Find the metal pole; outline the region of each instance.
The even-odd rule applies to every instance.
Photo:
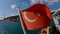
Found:
[[[47,28],[47,34],[51,34],[49,32],[49,25]]]
[[[26,31],[25,31],[23,23],[21,17],[20,7],[16,7],[16,8],[18,11],[19,16],[21,23],[21,24],[24,34],[26,34]]]

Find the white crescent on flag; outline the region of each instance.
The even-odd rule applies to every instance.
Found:
[[[27,22],[31,22],[31,23],[36,21],[37,19],[38,18],[32,19],[34,20],[29,19],[26,15],[27,12],[24,12],[24,16],[25,20],[29,21]]]

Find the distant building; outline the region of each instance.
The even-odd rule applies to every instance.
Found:
[[[3,19],[6,21],[9,22],[15,22],[20,21],[19,16],[20,15],[15,15],[17,16],[11,16]]]
[[[5,18],[4,17],[4,21],[11,22],[15,22],[20,21],[19,16],[20,15],[15,15],[17,16],[12,16]],[[54,13],[53,11],[52,14]]]

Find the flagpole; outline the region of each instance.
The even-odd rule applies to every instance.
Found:
[[[49,34],[49,25],[47,28],[47,34]]]
[[[21,22],[21,24],[24,34],[26,34],[26,31],[25,31],[23,23],[21,17],[20,7],[19,6],[15,8],[18,10],[19,17]]]

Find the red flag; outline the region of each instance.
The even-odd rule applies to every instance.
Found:
[[[41,29],[48,26],[50,24],[52,17],[51,12],[50,14],[50,10],[46,5],[42,4],[36,4],[32,6],[31,7],[26,9],[27,10],[23,10],[19,13],[21,13],[22,21],[24,25],[28,30],[32,30]]]

